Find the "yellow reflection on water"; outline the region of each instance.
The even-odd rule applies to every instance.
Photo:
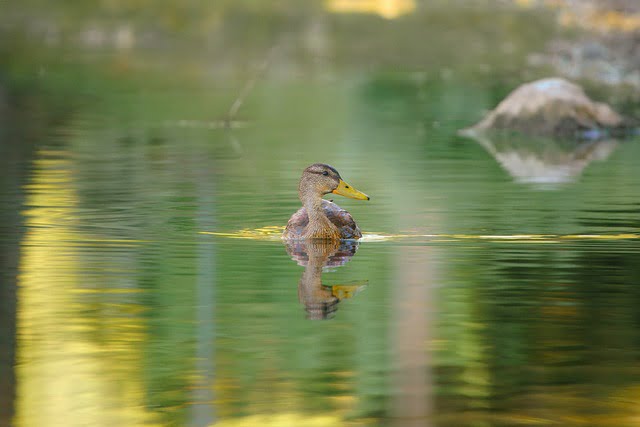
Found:
[[[469,240],[506,241],[532,243],[557,243],[569,240],[625,240],[640,239],[640,234],[634,233],[602,234],[524,234],[502,235],[464,234],[457,233],[451,234],[414,234],[408,233],[390,234],[382,232],[364,232],[360,241],[369,242],[423,238],[433,242]],[[228,232],[202,231],[198,233],[203,234],[236,239],[265,240],[279,240],[285,227],[281,226],[265,226],[260,228],[250,229],[244,229]]]
[[[244,417],[236,419],[223,420],[215,424],[216,427],[253,427],[257,426],[270,427],[283,427],[294,426],[317,427],[334,427],[343,425],[341,419],[332,415],[324,415],[312,416],[293,413],[281,413],[269,415],[256,415]]]
[[[232,232],[201,231],[200,234],[205,234],[223,237],[241,239],[264,240],[276,240],[280,238],[286,226],[267,226],[253,229],[244,229]]]
[[[100,283],[87,283],[87,277],[82,277],[83,261],[80,251],[86,250],[74,244],[85,237],[78,230],[78,196],[76,192],[72,162],[58,152],[40,152],[34,167],[31,183],[27,188],[25,221],[28,231],[22,243],[18,292],[17,323],[17,395],[15,425],[23,427],[76,426],[120,426],[153,425],[153,415],[145,410],[143,389],[141,342],[144,337],[144,328],[134,304],[93,303],[97,298],[87,300],[87,293],[101,293]],[[93,320],[88,312],[93,309],[102,310],[99,321]],[[126,296],[127,288],[120,293]]]
[[[327,0],[324,5],[330,12],[339,13],[371,13],[379,15],[387,19],[394,19],[400,16],[413,12],[416,7],[415,0]]]

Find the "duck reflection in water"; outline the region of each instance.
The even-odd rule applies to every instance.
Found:
[[[347,263],[356,252],[358,247],[357,241],[307,240],[285,241],[287,252],[298,265],[305,267],[298,285],[298,299],[305,307],[308,319],[321,320],[333,317],[341,300],[352,297],[367,285],[367,281],[361,281],[344,285],[323,285],[322,280],[322,274],[325,269],[339,267]]]

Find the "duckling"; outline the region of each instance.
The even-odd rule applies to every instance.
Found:
[[[324,239],[328,240],[357,239],[362,238],[362,233],[349,212],[341,208],[331,201],[322,199],[323,195],[332,193],[359,200],[370,200],[369,196],[357,190],[343,181],[338,171],[327,164],[317,163],[308,167],[303,171],[298,188],[298,194],[303,207],[293,214],[289,220],[282,236],[283,239]]]

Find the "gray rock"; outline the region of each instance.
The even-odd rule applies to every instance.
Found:
[[[624,119],[610,107],[606,104],[592,101],[585,93],[581,87],[561,78],[548,78],[521,85],[510,94],[482,120],[473,126],[460,132],[465,135],[491,130],[511,130],[531,135],[557,137],[578,137],[587,132],[599,129],[609,129],[614,130],[625,126]]]

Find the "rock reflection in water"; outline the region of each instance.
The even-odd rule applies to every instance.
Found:
[[[593,141],[582,141],[562,140],[540,137],[527,137],[516,135],[510,135],[479,133],[465,131],[460,134],[476,141],[492,155],[505,170],[518,182],[544,184],[557,184],[574,182],[592,161],[605,161],[617,147],[619,142],[609,139]]]
[[[321,280],[324,267],[339,267],[347,263],[356,252],[358,247],[358,241],[336,241],[310,240],[308,241],[287,241],[285,245],[288,253],[297,264],[306,267],[298,283],[298,295],[300,303],[304,305],[309,319],[318,320],[331,318],[337,310],[338,303],[344,299],[350,298],[366,286],[366,281],[342,285],[324,285]]]

